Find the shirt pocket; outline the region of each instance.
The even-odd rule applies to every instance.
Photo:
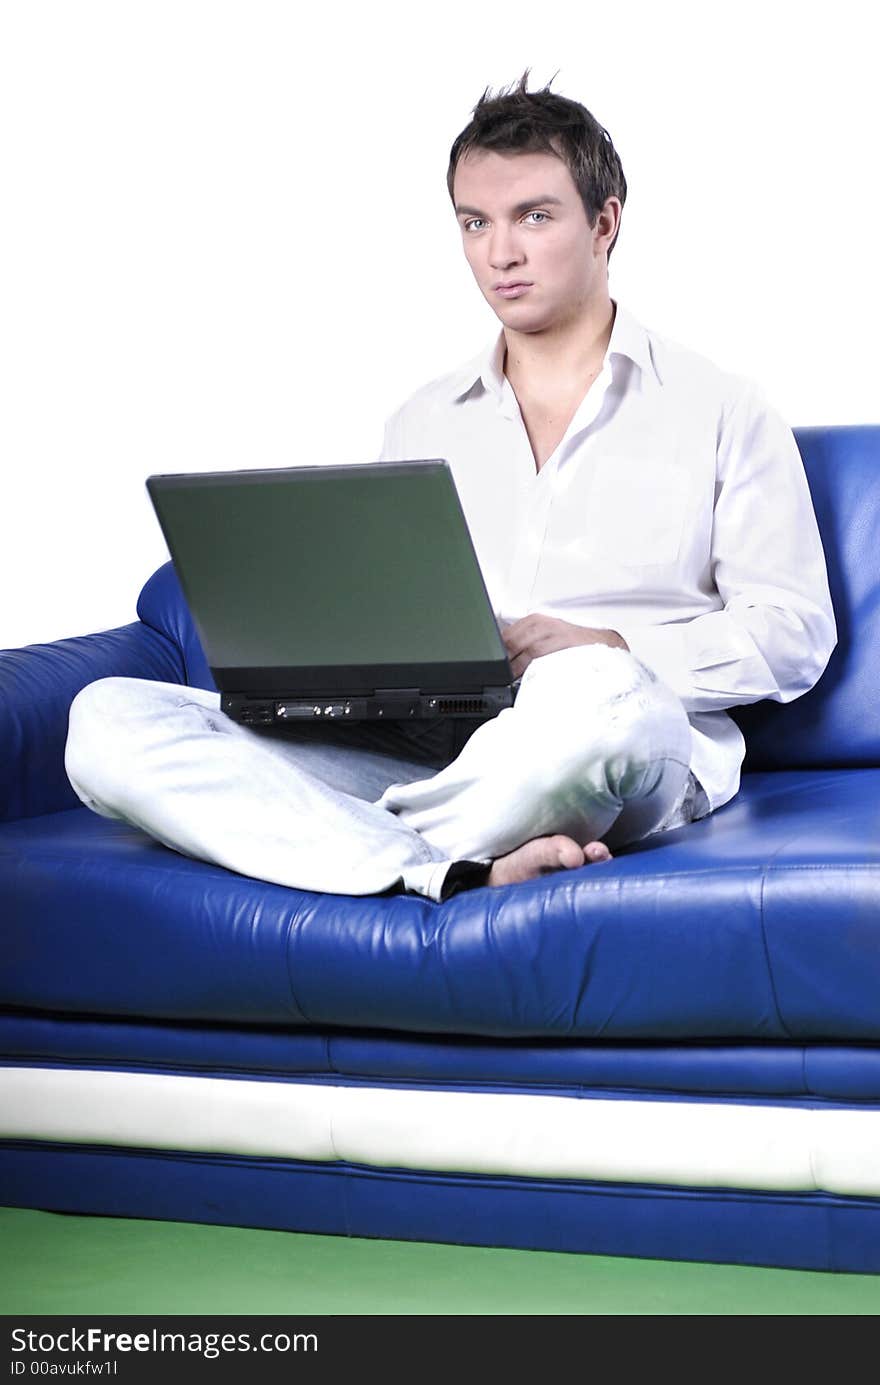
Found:
[[[687,501],[687,475],[683,467],[672,462],[639,457],[606,455],[596,460],[590,503],[590,538],[594,552],[605,561],[634,567],[667,566],[675,563],[680,553]]]

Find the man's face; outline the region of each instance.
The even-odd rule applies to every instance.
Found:
[[[485,298],[504,325],[516,331],[533,332],[562,325],[580,316],[598,291],[607,292],[606,249],[617,223],[612,205],[610,221],[604,210],[591,230],[582,200],[565,162],[550,153],[501,153],[477,149],[469,151],[457,164],[453,186],[455,205],[467,261]],[[497,285],[523,282],[530,287],[507,297]]]

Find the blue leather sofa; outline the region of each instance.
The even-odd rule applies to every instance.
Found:
[[[854,426],[796,431],[824,539],[841,641],[818,687],[796,703],[738,709],[749,750],[740,795],[712,817],[619,854],[612,862],[505,889],[468,891],[440,904],[404,894],[359,899],[283,889],[192,860],[79,806],[62,768],[69,704],[80,687],[102,676],[123,675],[213,686],[170,564],[144,586],[133,625],[0,656],[2,979],[0,997],[0,1201],[12,1205],[348,1234],[880,1272],[880,544],[880,426]]]

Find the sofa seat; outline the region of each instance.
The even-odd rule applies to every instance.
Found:
[[[80,808],[0,825],[0,891],[4,900],[6,944],[0,1004],[46,1012],[309,1026],[351,1026],[410,1032],[535,1038],[880,1040],[880,769],[778,771],[748,774],[738,799],[710,818],[594,866],[501,891],[481,888],[439,904],[403,894],[359,900],[301,892],[257,881],[173,852],[135,829]],[[535,927],[537,908],[547,925]]]

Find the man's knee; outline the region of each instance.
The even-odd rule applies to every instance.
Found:
[[[690,764],[691,729],[681,701],[653,672],[627,652],[598,645],[564,650],[535,661],[527,671],[535,670],[528,687],[528,701],[515,708],[522,715],[519,723],[525,756],[533,761],[538,772],[575,781],[587,765],[595,772],[600,761],[625,798],[637,792],[646,766],[668,761]]]
[[[81,743],[106,734],[132,704],[140,680],[122,677],[107,677],[95,681],[83,687],[73,700],[70,706],[68,728],[68,746],[78,747]]]
[[[533,660],[523,677],[516,707],[520,714],[546,717],[549,711],[562,716],[619,716],[622,712],[637,713],[668,691],[652,671],[628,651],[599,644],[562,649]]]
[[[132,688],[143,680],[114,676],[96,680],[84,686],[72,701],[70,711],[70,722],[77,725],[95,719],[102,720],[112,716],[131,699]]]
[[[107,677],[88,684],[73,699],[70,709],[64,760],[67,776],[80,798],[90,803],[107,797],[111,791],[112,780],[125,772],[120,761],[120,731],[124,722],[136,706],[145,681],[123,677]]]

